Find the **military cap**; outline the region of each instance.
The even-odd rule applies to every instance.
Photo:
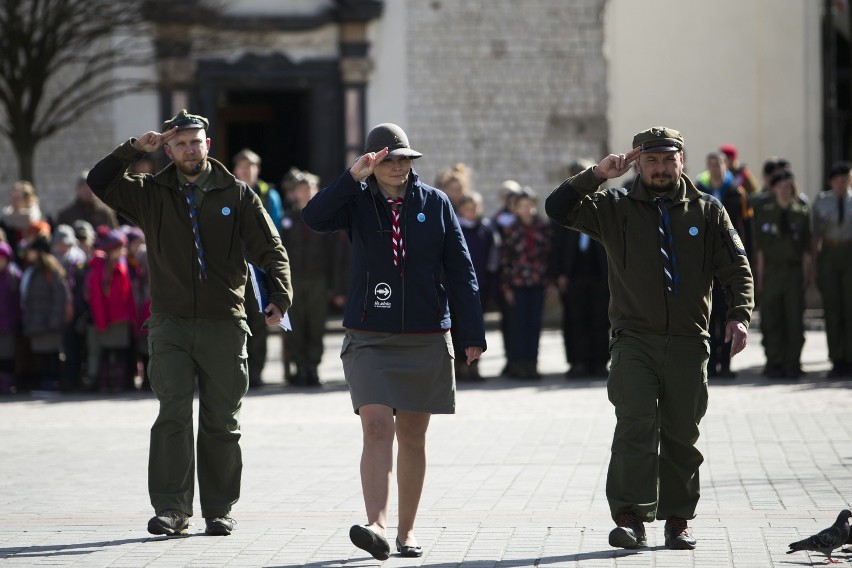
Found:
[[[421,157],[421,153],[414,150],[410,147],[408,137],[401,127],[395,124],[389,123],[383,123],[374,127],[367,136],[365,152],[377,152],[386,147],[388,148],[388,157],[402,156],[414,159]]]
[[[178,131],[186,129],[209,129],[209,122],[204,116],[189,114],[186,109],[183,109],[173,117],[162,124],[161,132],[165,132],[177,126]]]
[[[640,147],[642,152],[673,152],[682,151],[684,146],[684,139],[680,132],[663,126],[656,126],[638,133],[633,138],[633,148]]]
[[[829,172],[829,179],[839,175],[848,175],[852,169],[852,162],[841,160],[834,163],[831,168]]]

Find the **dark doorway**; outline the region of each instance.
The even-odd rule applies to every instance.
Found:
[[[218,60],[200,61],[198,67],[197,99],[201,113],[211,118],[211,128],[214,133],[212,154],[230,168],[232,156],[244,147],[250,147],[262,157],[261,178],[278,186],[283,175],[292,165],[319,175],[322,183],[328,183],[340,173],[345,163],[342,93],[339,61],[334,59],[293,62],[282,54],[268,56],[247,55],[235,62]]]
[[[292,167],[310,170],[310,129],[307,121],[309,105],[309,93],[305,91],[281,92],[229,91],[220,94],[218,101],[216,141],[219,147],[213,146],[213,155],[229,167],[233,166],[231,157],[244,148],[250,148],[261,157],[261,178],[278,187],[284,174]]]

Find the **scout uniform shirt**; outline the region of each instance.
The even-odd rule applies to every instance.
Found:
[[[775,199],[760,204],[755,211],[755,220],[757,228],[757,241],[758,249],[762,251],[765,264],[801,265],[804,253],[809,252],[811,236],[810,225],[810,218],[807,206],[802,205],[794,199],[787,208],[782,208]]]
[[[611,294],[609,316],[613,330],[625,329],[649,333],[708,337],[711,283],[714,275],[720,279],[726,294],[727,321],[739,321],[748,326],[753,305],[753,281],[743,245],[726,212],[718,200],[699,191],[687,176],[682,175],[669,203],[670,224],[679,278],[677,293],[666,290],[659,236],[659,214],[651,193],[638,177],[632,188],[597,190],[604,181],[597,176],[592,167],[563,182],[546,200],[546,210],[551,219],[564,226],[578,230],[603,244],[608,256],[608,279]]]

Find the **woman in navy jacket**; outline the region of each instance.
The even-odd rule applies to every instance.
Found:
[[[312,198],[301,214],[309,228],[323,233],[346,229],[353,247],[350,289],[343,324],[346,330],[341,356],[355,411],[360,416],[363,433],[361,476],[368,524],[352,526],[349,534],[354,544],[383,561],[391,551],[385,536],[389,503],[394,436],[398,444],[397,471],[399,518],[396,547],[401,556],[421,556],[413,531],[425,474],[425,437],[431,414],[455,412],[454,354],[449,331],[464,348],[467,365],[478,359],[486,347],[478,283],[460,226],[446,194],[420,182],[410,163],[422,154],[411,149],[406,135],[399,126],[387,123],[374,127],[368,135],[365,153],[340,177]],[[455,320],[449,321],[448,293],[458,311]]]

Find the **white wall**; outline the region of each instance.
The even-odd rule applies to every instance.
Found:
[[[397,123],[405,129],[407,125],[407,93],[411,82],[417,79],[409,76],[407,60],[407,44],[408,38],[406,2],[397,0],[385,2],[382,18],[370,24],[369,31],[370,51],[368,55],[375,64],[367,89],[366,98],[366,134],[372,126],[385,122]]]
[[[695,175],[704,169],[705,154],[728,142],[738,146],[741,158],[759,175],[765,157],[777,155],[790,159],[801,190],[813,196],[822,185],[820,10],[822,3],[811,0],[677,0],[609,0],[605,18],[605,50],[608,66],[610,143],[611,151],[628,151],[634,133],[659,123],[679,130],[685,135],[688,174]]]

